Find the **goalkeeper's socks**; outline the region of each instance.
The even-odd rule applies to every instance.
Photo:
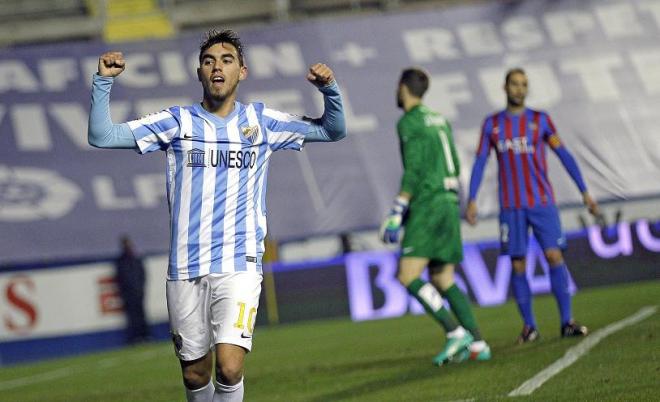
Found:
[[[242,378],[239,383],[230,386],[217,382],[216,387],[215,393],[213,396],[212,402],[243,402],[244,391],[243,380]]]
[[[533,328],[537,328],[532,310],[531,292],[527,278],[525,273],[518,273],[513,270],[511,280],[513,292],[515,298],[521,315],[526,326]]]
[[[471,307],[467,298],[454,283],[452,286],[442,292],[442,294],[448,301],[452,311],[453,311],[461,325],[471,333],[476,342],[482,339],[472,311]]]
[[[456,322],[451,316],[449,312],[444,307],[441,295],[433,285],[419,278],[417,278],[410,283],[407,288],[408,292],[419,301],[424,308],[445,330],[448,333],[456,329],[458,326]]]
[[[211,380],[207,385],[201,388],[193,390],[186,388],[186,397],[188,402],[207,402],[211,401],[214,396],[215,388]]]
[[[559,266],[550,266],[550,279],[552,292],[556,299],[559,309],[562,327],[569,323],[572,317],[571,300],[568,283],[568,271],[565,264],[560,264]]]

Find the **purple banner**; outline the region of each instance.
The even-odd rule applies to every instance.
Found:
[[[660,5],[656,0],[600,1],[590,0],[493,4],[418,13],[340,19],[248,29],[240,32],[245,44],[249,77],[240,87],[239,96],[242,101],[261,100],[274,109],[313,116],[322,113],[321,96],[304,79],[308,65],[322,60],[332,67],[343,90],[350,138],[336,144],[309,144],[303,153],[283,152],[273,156],[268,199],[270,232],[280,240],[377,226],[398,188],[401,171],[395,127],[400,111],[395,108],[395,85],[402,67],[419,64],[433,76],[426,102],[448,117],[453,126],[462,164],[461,182],[466,187],[481,122],[486,114],[503,107],[502,83],[504,71],[513,65],[526,68],[530,78],[530,106],[549,110],[566,145],[574,152],[592,192],[601,199],[660,195],[660,143],[655,124],[660,102],[660,48],[658,44]],[[141,42],[109,46],[102,43],[68,43],[0,50],[0,264],[113,254],[119,234],[130,233],[145,251],[165,251],[169,230],[164,191],[165,155],[140,156],[130,151],[97,151],[85,143],[91,77],[101,53],[112,48],[125,52],[127,67],[112,90],[113,121],[126,121],[174,104],[189,104],[200,100],[201,89],[196,77],[198,34],[173,40]],[[554,157],[550,158],[552,177],[560,204],[579,202],[579,193]],[[496,213],[495,164],[491,159],[479,198],[481,212]]]
[[[356,321],[396,317],[409,313],[423,313],[423,307],[412,298],[396,278],[398,254],[386,250],[348,253],[344,257],[323,262],[294,264],[279,263],[272,266],[275,277],[280,318],[283,322],[297,320],[350,315]],[[652,222],[641,220],[633,223],[622,222],[603,230],[593,227],[580,231],[567,233],[568,248],[563,255],[570,270],[569,289],[574,294],[578,289],[658,279],[660,275],[660,221]],[[455,278],[456,284],[480,306],[492,306],[504,303],[510,296],[511,263],[508,257],[499,255],[499,244],[495,242],[464,243],[464,260],[457,268]],[[532,294],[546,294],[551,292],[549,266],[538,243],[530,236],[530,246],[526,255],[528,280]]]

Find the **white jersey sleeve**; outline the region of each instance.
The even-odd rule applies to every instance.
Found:
[[[309,129],[311,123],[302,117],[267,108],[264,108],[262,113],[264,126],[266,130],[266,139],[271,150],[275,151],[283,149],[288,149],[301,150],[305,139],[305,136]]]
[[[147,115],[139,119],[127,122],[135,138],[139,152],[143,154],[158,150],[166,150],[173,139],[177,137],[180,131],[181,126],[180,111],[180,107],[173,107],[157,113]]]

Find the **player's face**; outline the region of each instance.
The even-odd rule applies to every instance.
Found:
[[[523,106],[524,104],[528,89],[528,81],[526,75],[522,73],[512,73],[508,81],[505,85],[505,89],[507,97],[507,103],[512,106]]]
[[[199,80],[202,84],[204,90],[205,96],[217,101],[223,101],[231,97],[235,94],[239,81],[243,80],[247,75],[247,68],[240,65],[237,50],[233,45],[226,43],[219,43],[210,47],[203,53],[200,66],[197,71]]]

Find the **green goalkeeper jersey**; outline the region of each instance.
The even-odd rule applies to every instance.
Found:
[[[400,149],[402,157],[404,172],[401,182],[401,191],[411,194],[413,204],[416,200],[425,199],[442,194],[451,199],[457,200],[457,195],[459,184],[458,178],[460,171],[460,165],[449,122],[441,115],[420,104],[407,111],[398,122],[397,128],[400,141]]]

